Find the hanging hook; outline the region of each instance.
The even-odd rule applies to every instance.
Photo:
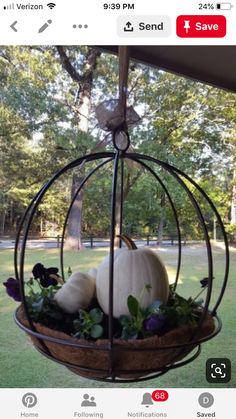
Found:
[[[127,99],[128,81],[129,63],[130,59],[129,48],[128,46],[119,46],[119,96],[118,108],[121,119],[121,123],[116,128],[113,133],[113,144],[116,149],[121,151],[125,151],[129,148],[130,142],[126,117],[127,117]]]
[[[123,115],[124,119],[124,124],[126,124],[126,117],[127,99],[128,81],[129,63],[130,59],[129,48],[128,46],[119,46],[119,107],[120,111]]]
[[[113,144],[116,149],[122,151],[126,151],[130,144],[128,130],[128,126],[136,123],[140,121],[140,118],[132,106],[127,107],[128,85],[129,61],[130,60],[129,47],[125,46],[119,46],[119,76],[118,99],[106,100],[96,107],[96,115],[100,128],[112,132]]]

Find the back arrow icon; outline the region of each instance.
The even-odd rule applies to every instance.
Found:
[[[17,28],[16,30],[15,25],[19,22],[15,21],[10,25],[10,29],[11,28],[16,32],[17,32]]]

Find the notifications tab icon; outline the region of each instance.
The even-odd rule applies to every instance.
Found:
[[[226,20],[225,16],[221,15],[220,16],[216,15],[182,15],[177,17],[176,26],[176,32],[178,37],[185,38],[221,38],[225,37],[226,33]]]

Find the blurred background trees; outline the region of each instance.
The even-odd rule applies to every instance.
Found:
[[[118,85],[118,65],[116,57],[91,48],[81,47],[0,47],[0,194],[0,235],[14,234],[25,210],[39,188],[58,170],[70,161],[88,153],[113,149],[110,136],[99,128],[95,116],[95,107],[103,101],[117,97]],[[158,158],[176,166],[194,178],[206,191],[214,201],[227,226],[231,239],[236,236],[236,95],[137,63],[131,63],[129,79],[129,102],[141,116],[141,122],[130,129],[132,150]],[[173,217],[167,198],[161,189],[148,174],[130,163],[126,168],[125,183],[126,190],[125,211],[126,232],[136,235],[156,235],[161,242],[163,235],[174,236]],[[68,225],[68,247],[82,248],[81,235],[106,236],[109,230],[111,165],[80,194]],[[67,204],[88,170],[86,164],[56,185],[51,194],[47,194],[37,214],[36,223],[31,234],[42,236],[61,234]],[[184,193],[168,175],[163,181],[167,182],[180,216],[183,233],[189,239],[200,239],[197,220],[194,219],[193,210]],[[213,236],[218,231],[210,211],[206,206],[203,210]]]

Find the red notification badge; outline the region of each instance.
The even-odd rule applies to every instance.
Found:
[[[152,399],[156,402],[163,402],[167,401],[167,400],[169,396],[167,391],[162,389],[160,390],[155,390],[152,394]]]

